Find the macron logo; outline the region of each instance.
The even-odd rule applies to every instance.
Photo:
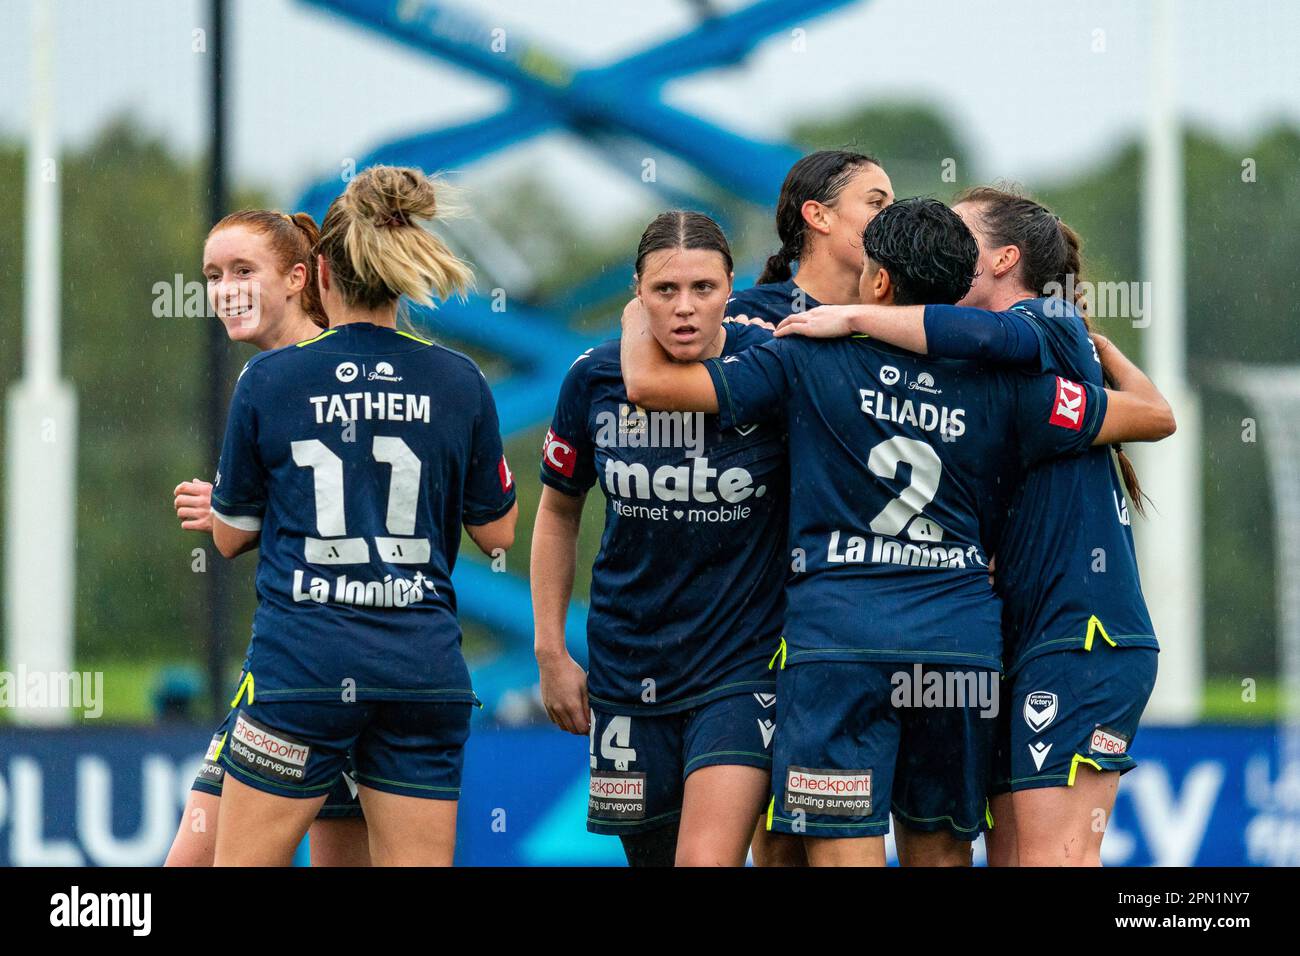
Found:
[[[1083,416],[1086,410],[1086,394],[1081,385],[1058,376],[1054,409],[1049,420],[1050,424],[1074,430],[1081,430]]]

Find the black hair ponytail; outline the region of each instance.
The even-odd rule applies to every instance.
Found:
[[[776,209],[776,230],[782,244],[778,252],[768,258],[757,284],[787,281],[792,277],[792,266],[803,254],[806,241],[806,226],[802,213],[804,203],[811,200],[827,204],[834,202],[849,181],[862,166],[881,165],[876,158],[867,154],[838,150],[820,150],[800,159],[791,168],[782,185]]]

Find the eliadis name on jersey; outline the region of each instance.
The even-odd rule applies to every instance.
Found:
[[[430,424],[431,408],[430,396],[388,392],[366,392],[310,396],[308,400],[314,407],[316,424],[355,421],[362,418],[366,420],[419,421]]]
[[[961,408],[954,409],[925,402],[914,402],[910,399],[900,399],[894,395],[860,388],[861,411],[878,419],[905,425],[909,424],[926,431],[937,431],[947,440],[954,440],[965,434],[964,416],[966,411]]]
[[[293,601],[298,602],[335,603],[371,607],[405,607],[423,600],[426,588],[436,596],[436,585],[420,573],[412,580],[386,575],[382,581],[359,581],[340,574],[331,585],[329,579],[313,576],[308,581],[304,571],[295,570],[293,580]]]
[[[887,563],[907,566],[967,568],[967,557],[972,558],[972,566],[984,564],[974,547],[947,546],[912,542],[903,542],[889,537],[875,536],[871,538],[870,558],[868,560],[868,540],[860,536],[848,536],[841,551],[841,532],[837,530],[831,533],[828,546],[827,559],[828,563]]]

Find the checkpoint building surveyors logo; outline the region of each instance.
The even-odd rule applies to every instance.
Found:
[[[644,819],[646,812],[646,774],[642,772],[629,772],[612,770],[600,771],[592,770],[590,777],[588,812],[592,818],[604,820],[635,820]]]
[[[787,771],[784,806],[786,813],[801,812],[835,816],[869,816],[872,811],[872,770],[813,769],[791,766]]]

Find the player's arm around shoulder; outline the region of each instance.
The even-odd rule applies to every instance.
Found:
[[[1176,422],[1171,406],[1147,376],[1104,336],[1094,334],[1093,338],[1106,377],[1116,387],[1107,390],[1107,405],[1105,418],[1093,444],[1107,444],[1136,441],[1159,441],[1173,434],[1176,429]]]
[[[623,311],[620,359],[625,391],[631,404],[653,410],[717,413],[720,408],[712,377],[700,362],[674,362],[651,332],[640,300],[634,297]]]

